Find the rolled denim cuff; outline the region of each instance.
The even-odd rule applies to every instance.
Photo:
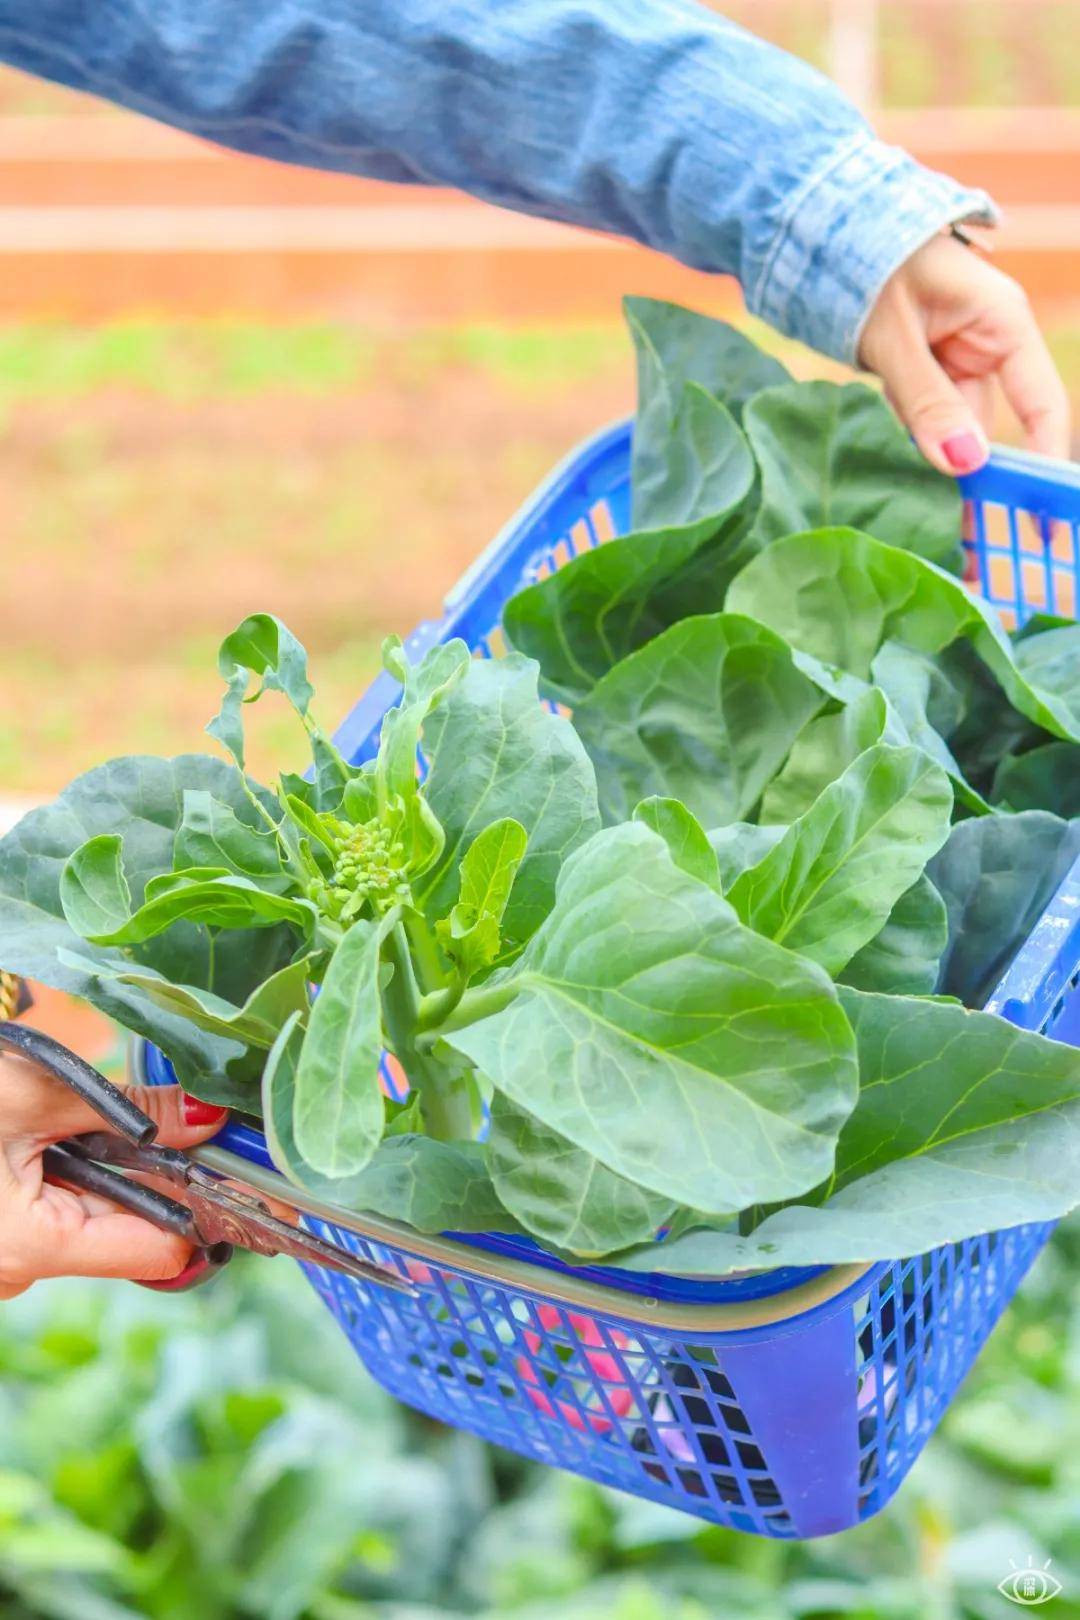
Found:
[[[838,360],[855,365],[863,326],[885,282],[910,255],[943,227],[964,221],[997,224],[998,208],[984,191],[969,188],[921,165],[906,153],[860,132],[847,141],[790,198],[757,278],[745,290],[750,310],[781,331]]]

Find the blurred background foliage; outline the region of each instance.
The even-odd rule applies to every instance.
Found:
[[[171,1299],[124,1284],[44,1283],[0,1311],[0,1611],[6,1620],[423,1620],[462,1614],[498,1620],[1005,1620],[1018,1610],[995,1590],[1013,1567],[1047,1561],[1063,1589],[1046,1611],[1061,1620],[1080,1614],[1080,1326],[1071,1279],[1080,1253],[1080,1228],[1063,1228],[1040,1260],[944,1424],[890,1510],[853,1532],[796,1547],[741,1536],[544,1469],[447,1430],[400,1407],[368,1377],[296,1268],[286,1261],[240,1260],[206,1289]]]

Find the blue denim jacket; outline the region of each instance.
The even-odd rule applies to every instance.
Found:
[[[813,70],[689,0],[0,0],[0,57],[23,69],[101,96],[221,144],[297,164],[402,182],[456,187],[500,206],[631,237],[699,269],[737,275],[752,313],[820,350],[849,361],[876,293],[894,269],[942,225],[965,218],[993,219],[991,202],[879,142],[843,95]]]

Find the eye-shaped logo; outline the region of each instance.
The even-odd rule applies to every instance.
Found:
[[[997,1590],[1010,1601],[1022,1606],[1036,1606],[1048,1602],[1061,1592],[1062,1584],[1052,1575],[1048,1573],[1051,1561],[1036,1569],[1033,1558],[1029,1558],[1027,1566],[1021,1569],[1010,1560],[1012,1572],[998,1583]]]

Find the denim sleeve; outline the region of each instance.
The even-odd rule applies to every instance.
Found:
[[[630,237],[701,270],[735,274],[753,313],[821,351],[851,361],[864,320],[883,282],[914,249],[949,221],[994,218],[989,198],[923,168],[903,152],[881,144],[838,90],[807,66],[687,0],[0,0],[0,57],[25,70],[99,95],[223,145],[293,163],[401,182],[455,187],[503,207]]]

